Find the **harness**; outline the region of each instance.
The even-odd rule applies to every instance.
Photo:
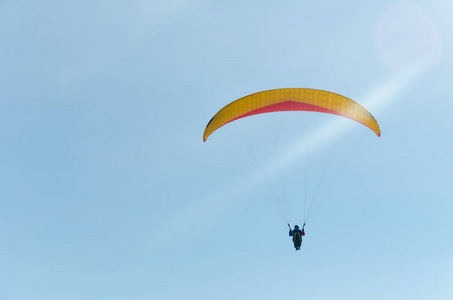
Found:
[[[301,235],[301,231],[297,230],[298,231],[294,231],[293,240],[293,242],[301,243],[302,240]]]

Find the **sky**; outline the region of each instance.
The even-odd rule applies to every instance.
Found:
[[[212,1],[205,0],[133,1],[50,1],[2,0],[0,10],[0,300],[83,299],[219,299],[453,299],[453,204],[452,200],[453,136],[451,73],[453,69],[453,5],[450,0],[312,1]],[[379,122],[382,134],[379,138],[369,129],[352,121],[322,114],[290,112],[261,115],[239,120],[220,128],[204,143],[202,137],[206,124],[219,109],[242,96],[265,90],[291,87],[327,90],[349,97],[367,108]],[[306,234],[300,251],[295,251],[288,235],[287,223],[300,225],[305,221]]]

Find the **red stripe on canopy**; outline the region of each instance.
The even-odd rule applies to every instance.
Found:
[[[311,111],[327,113],[346,117],[348,117],[344,115],[335,111],[310,104],[293,101],[286,101],[267,106],[251,111],[236,118],[231,120],[223,125],[222,126],[233,121],[253,115],[272,112],[281,111]]]

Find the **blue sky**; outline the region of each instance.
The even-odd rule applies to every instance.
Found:
[[[453,58],[453,4],[446,0],[416,1],[241,1],[174,0],[168,1],[0,1],[0,299],[276,299],[290,297],[300,299],[453,299],[452,170],[453,132],[451,78]],[[304,87],[333,91],[354,99],[369,109],[380,123],[382,135],[379,139],[364,126],[334,117],[295,113],[264,115],[237,121],[216,131],[205,144],[202,140],[203,130],[210,118],[227,103],[251,93],[271,88]],[[322,169],[319,163],[332,156],[306,228],[307,232],[301,251],[294,251],[278,206],[286,203],[291,224],[303,222],[305,183],[312,194]]]

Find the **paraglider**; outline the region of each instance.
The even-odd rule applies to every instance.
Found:
[[[335,115],[351,119],[371,129],[378,137],[382,134],[378,123],[371,113],[360,104],[344,96],[331,92],[320,90],[304,88],[284,88],[264,91],[248,95],[230,103],[218,111],[211,119],[204,130],[203,139],[204,143],[212,133],[221,127],[236,120],[254,115],[282,111],[306,111],[317,112]],[[302,230],[296,225],[293,231],[289,225],[289,235],[292,237],[295,249],[299,251],[302,243],[302,238],[305,234],[304,228],[305,224],[305,218]]]
[[[380,129],[378,123],[368,110],[356,102],[344,96],[331,92],[313,89],[301,88],[287,88],[264,91],[249,95],[230,103],[217,112],[207,125],[204,132],[203,141],[205,141],[214,131],[230,122],[253,115],[281,111],[310,111],[319,112],[337,115],[352,119],[368,127],[378,136],[380,136]]]
[[[300,248],[302,243],[302,236],[305,236],[305,233],[304,228],[305,224],[304,222],[302,229],[303,230],[300,230],[298,225],[295,225],[294,230],[292,230],[290,224],[288,224],[289,230],[289,236],[292,236],[293,244],[294,242],[294,247],[296,251],[301,249]]]

